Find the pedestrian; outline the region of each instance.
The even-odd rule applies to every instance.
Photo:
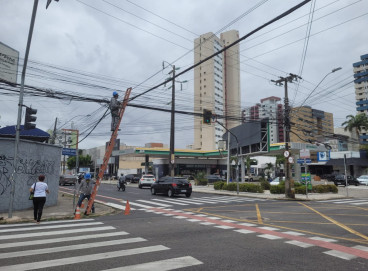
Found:
[[[38,178],[38,182],[34,183],[31,187],[30,190],[31,194],[33,191],[34,195],[33,198],[34,216],[34,220],[35,220],[37,224],[39,224],[42,216],[43,208],[45,204],[46,200],[46,193],[49,193],[48,186],[45,182],[44,184],[45,176],[41,174]]]
[[[78,190],[80,193],[79,199],[77,205],[79,207],[81,207],[81,205],[84,199],[87,198],[89,201],[92,192],[93,186],[93,184],[91,180],[91,174],[89,173],[85,173],[84,175],[84,179],[82,180]],[[92,213],[95,213],[95,208],[93,203],[92,208]]]
[[[111,98],[110,105],[111,114],[112,118],[111,127],[111,131],[114,132],[118,124],[119,120],[119,111],[122,106],[120,102],[118,100],[119,95],[118,94],[115,90],[113,93],[113,97]]]

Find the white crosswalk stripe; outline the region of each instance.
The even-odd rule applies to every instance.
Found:
[[[122,231],[118,231],[115,227],[107,226],[102,222],[97,222],[92,219],[80,220],[76,220],[44,222],[40,225],[33,223],[17,224],[16,226],[11,224],[4,225],[0,231],[0,240],[9,240],[8,243],[1,243],[0,248],[0,271],[10,271],[42,269],[51,269],[57,267],[70,270],[80,270],[81,263],[86,268],[93,268],[94,262],[100,263],[104,261],[109,262],[110,269],[104,271],[137,270],[149,270],[153,271],[164,270],[173,270],[203,264],[202,262],[189,255],[176,255],[173,257],[167,257],[163,259],[159,255],[160,261],[145,261],[142,255],[159,253],[157,254],[168,255],[162,252],[172,249],[166,246],[158,244],[153,244],[149,241],[141,237],[127,237],[129,233]],[[125,261],[114,261],[115,267],[111,264],[111,259],[129,256],[130,259],[137,258],[131,265],[124,265]],[[54,236],[56,235],[63,235],[56,238],[47,238],[47,236]],[[78,236],[70,236],[70,234],[78,234]],[[60,230],[60,228],[69,228],[65,230]],[[129,247],[123,246],[129,244]]]
[[[349,198],[351,199],[340,199],[330,200],[316,201],[322,203],[327,203],[343,205],[345,204],[350,205],[357,206],[364,205],[368,205],[368,200],[367,198],[363,199],[361,198],[353,199]]]

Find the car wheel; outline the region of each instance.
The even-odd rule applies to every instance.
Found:
[[[151,188],[151,193],[152,195],[156,195],[156,193],[155,188]]]
[[[167,195],[170,197],[173,197],[174,193],[173,193],[172,189],[170,189],[167,191]]]
[[[191,195],[191,193],[186,193],[186,195],[185,193],[186,197],[190,197]]]

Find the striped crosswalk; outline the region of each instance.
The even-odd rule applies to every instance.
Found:
[[[158,207],[166,208],[173,207],[189,207],[211,205],[216,204],[241,203],[266,201],[266,199],[252,198],[243,197],[223,196],[194,197],[189,198],[181,197],[174,197],[172,198],[168,197],[158,196],[148,200],[141,200],[129,201],[130,205],[136,208],[142,209],[146,209]],[[121,201],[125,204],[126,204],[126,201]]]
[[[126,231],[118,231],[115,227],[107,226],[101,222],[97,222],[92,219],[80,220],[57,221],[45,222],[40,225],[30,223],[14,225],[1,225],[0,232],[0,271],[45,269],[50,270],[57,267],[72,270],[80,270],[81,265],[93,267],[97,262],[107,270],[172,270],[201,264],[203,263],[189,255],[177,255],[173,257],[167,257],[165,251],[170,251],[169,247],[159,244],[154,244],[141,237],[130,236]],[[142,255],[149,254],[152,260],[155,252],[159,261],[146,261]],[[116,260],[128,256],[130,264],[124,265],[125,261]]]
[[[355,206],[368,206],[368,198],[358,198],[356,199],[342,199],[328,200],[318,201],[316,202],[324,203],[328,203],[340,205],[344,205],[345,204]]]

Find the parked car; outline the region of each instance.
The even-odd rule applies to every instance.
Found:
[[[151,187],[151,186],[156,180],[154,176],[155,175],[149,174],[145,174],[147,175],[143,175],[139,181],[139,188],[145,187],[143,186]]]
[[[341,185],[346,185],[345,175],[337,175],[334,179],[333,181],[336,186]],[[347,176],[348,185],[353,185],[358,186],[360,184],[358,180],[352,176],[350,175]]]
[[[152,195],[161,194],[165,194],[171,197],[178,194],[184,194],[187,196],[185,197],[190,197],[192,192],[192,188],[191,184],[186,178],[180,177],[174,177],[166,176],[166,177],[159,178],[161,179],[155,181],[151,186],[151,193]]]
[[[368,185],[368,175],[361,175],[361,176],[357,178],[357,179],[361,185]]]
[[[141,178],[142,175],[140,174],[134,174],[134,176],[131,182],[134,183],[138,183]]]
[[[261,176],[249,175],[245,175],[244,180],[245,181],[253,182],[254,181],[260,181],[258,180],[262,177]]]
[[[69,185],[75,185],[76,183],[76,181],[77,177],[73,175],[61,175],[59,179],[59,185],[60,185],[64,186],[68,184]]]
[[[277,177],[273,179],[270,183],[270,185],[279,185],[280,183],[280,177]]]
[[[205,177],[208,181],[208,183],[213,183],[219,181],[223,181],[223,178],[219,175],[215,175],[215,174],[213,175],[208,175]]]

